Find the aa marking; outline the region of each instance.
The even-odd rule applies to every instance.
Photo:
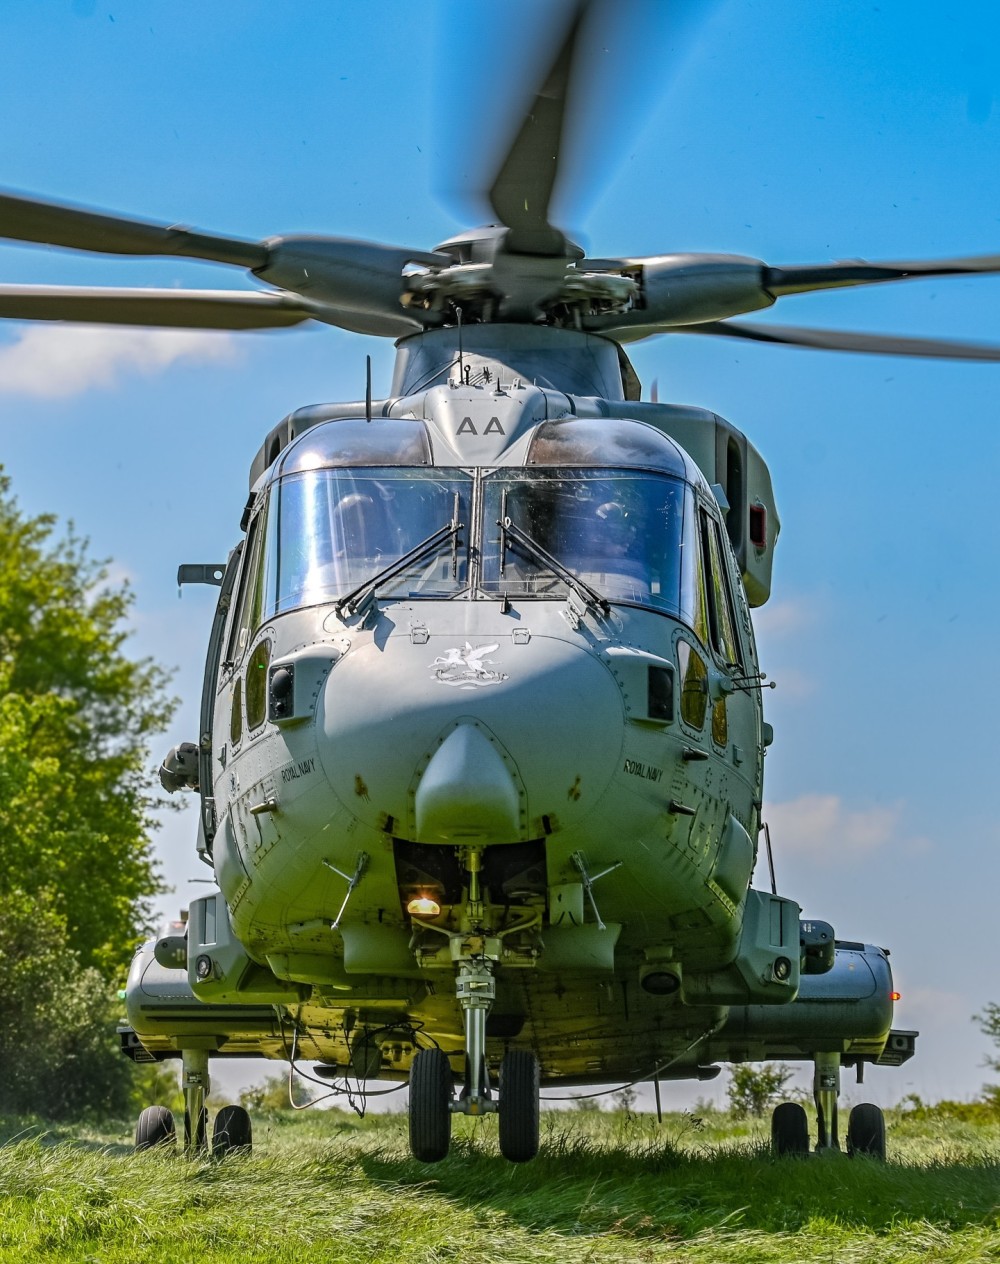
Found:
[[[489,421],[482,433],[485,435],[493,434],[506,435],[498,417],[494,416]],[[457,430],[456,434],[461,434],[466,433],[474,435],[478,435],[479,433],[470,417],[464,417]]]

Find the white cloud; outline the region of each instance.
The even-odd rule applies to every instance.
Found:
[[[77,395],[91,389],[112,387],[126,373],[156,373],[183,359],[193,362],[216,362],[232,360],[237,354],[236,341],[230,334],[211,331],[121,328],[106,326],[82,326],[57,324],[26,327],[13,343],[0,347],[0,394],[53,398]]]
[[[823,598],[802,596],[775,602],[769,602],[764,606],[754,611],[754,625],[758,632],[768,638],[778,639],[794,636],[815,624],[821,616],[824,603]]]
[[[775,848],[787,854],[806,855],[821,862],[827,857],[831,864],[840,864],[847,857],[855,857],[872,851],[893,841],[902,810],[902,804],[882,805],[859,809],[849,809],[839,796],[811,794],[790,801],[765,805],[764,818],[768,822]]]

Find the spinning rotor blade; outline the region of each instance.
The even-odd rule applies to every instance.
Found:
[[[945,340],[769,325],[760,325],[724,321],[675,327],[671,332],[715,335],[783,345],[825,350],[957,360],[1000,362],[1000,346]]]
[[[845,261],[836,263],[786,268],[764,267],[762,277],[763,288],[775,297],[841,287],[871,284],[880,282],[957,275],[988,274],[1000,272],[1000,255],[968,257],[950,260],[873,263],[862,261]]]
[[[567,247],[564,235],[548,221],[549,208],[558,175],[568,92],[580,31],[587,5],[586,0],[575,0],[568,27],[546,76],[501,163],[488,194],[490,204],[499,222],[509,228],[505,247],[510,253],[550,256],[562,255]]]
[[[267,247],[257,243],[195,231],[179,226],[162,225],[0,192],[0,238],[109,254],[178,256],[236,265],[251,270],[265,266],[269,253]]]
[[[128,288],[124,289],[77,287],[0,285],[0,319],[85,322],[90,323],[207,329],[240,330],[288,327],[313,318],[312,307],[296,296],[277,293]]]

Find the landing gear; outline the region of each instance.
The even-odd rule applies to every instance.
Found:
[[[184,1117],[184,1152],[187,1157],[196,1157],[208,1150],[208,1112],[205,1104],[210,1085],[208,1051],[184,1049],[182,1053],[182,1075],[185,1106]],[[252,1130],[249,1115],[242,1106],[231,1105],[222,1108],[216,1117],[212,1140],[212,1154],[219,1159],[235,1151],[249,1154],[252,1143]],[[159,1105],[145,1108],[139,1117],[135,1137],[136,1152],[158,1147],[174,1148],[176,1144],[176,1126],[171,1110]]]
[[[818,1154],[839,1152],[838,1123],[838,1102],[840,1087],[840,1054],[828,1052],[816,1052],[814,1056],[814,1098],[817,1116],[817,1143],[815,1149]],[[867,1102],[854,1107],[849,1116],[845,1151],[849,1157],[862,1156],[884,1161],[886,1157],[886,1129],[882,1109]],[[778,1156],[807,1154],[809,1150],[808,1125],[804,1108],[796,1103],[782,1103],[773,1111],[771,1132],[773,1153]]]
[[[242,1106],[230,1105],[222,1108],[216,1116],[213,1131],[212,1149],[213,1157],[220,1159],[235,1152],[249,1155],[252,1148],[252,1126],[248,1112]]]
[[[807,1116],[804,1108],[799,1103],[785,1102],[777,1106],[773,1112],[771,1124],[771,1140],[773,1153],[778,1157],[792,1156],[803,1157],[809,1154],[809,1137]]]
[[[170,1110],[162,1106],[155,1105],[145,1108],[140,1115],[135,1132],[135,1148],[137,1152],[158,1147],[169,1146],[173,1147],[176,1142],[176,1131],[173,1116]]]
[[[185,1107],[185,1133],[184,1146],[186,1156],[191,1157],[207,1148],[207,1113],[205,1105],[210,1086],[208,1051],[184,1049],[182,1053],[182,1072]],[[192,1128],[192,1121],[196,1121],[196,1126]]]
[[[814,1055],[814,1077],[813,1090],[818,1128],[817,1151],[828,1149],[839,1150],[838,1125],[838,1102],[840,1087],[840,1056],[836,1053],[819,1052]]]
[[[865,1102],[854,1107],[849,1115],[847,1134],[847,1154],[852,1157],[860,1155],[882,1161],[886,1160],[886,1132],[884,1114],[878,1106]]]
[[[421,1049],[414,1058],[410,1074],[409,1131],[411,1152],[418,1161],[429,1163],[440,1162],[446,1155],[450,1144],[453,1083],[452,1071],[447,1057],[441,1049]]]
[[[525,1162],[534,1158],[539,1148],[539,1067],[537,1059],[531,1051],[511,1050],[506,1053],[501,1064],[499,1086],[499,1146],[504,1157],[513,1162]]]

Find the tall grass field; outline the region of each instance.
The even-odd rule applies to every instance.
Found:
[[[409,1158],[405,1115],[379,1115],[362,1120],[341,1110],[258,1114],[253,1155],[189,1160],[164,1152],[131,1153],[131,1128],[49,1128],[35,1121],[4,1121],[0,1127],[0,1261],[94,1261],[103,1264],[247,1264],[251,1261],[437,1264],[533,1264],[537,1261],[649,1262],[903,1262],[1000,1260],[1000,1115],[968,1117],[934,1108],[889,1113],[889,1162],[832,1155],[776,1160],[770,1156],[765,1123],[735,1124],[724,1114],[650,1116],[621,1112],[546,1112],[540,1157],[529,1165],[510,1165],[498,1155],[495,1119],[456,1119],[452,1154],[437,1166],[420,1165]]]

